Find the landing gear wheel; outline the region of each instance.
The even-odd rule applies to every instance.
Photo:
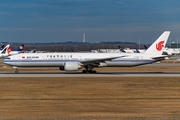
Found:
[[[93,72],[94,73],[96,73],[95,69]]]
[[[87,73],[87,71],[86,70],[82,70],[82,73]]]
[[[94,70],[88,70],[89,73],[96,73],[96,71]]]
[[[82,73],[96,73],[96,71],[92,69],[94,68],[94,67],[90,65],[86,65],[88,66],[84,66],[85,70],[82,70]]]
[[[82,70],[82,73],[98,73],[94,70]]]
[[[88,70],[89,73],[93,73],[93,70]]]

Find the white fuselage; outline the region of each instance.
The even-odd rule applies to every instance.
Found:
[[[4,63],[12,66],[21,67],[57,67],[64,66],[65,63],[70,62],[78,62],[80,65],[82,61],[97,59],[112,57],[120,57],[112,60],[103,62],[103,61],[95,67],[128,67],[141,65],[145,64],[149,64],[155,62],[157,62],[148,55],[140,53],[134,53],[130,54],[124,53],[70,53],[66,52],[62,53],[58,52],[56,53],[22,53],[15,55],[9,56],[7,60],[6,58],[4,61]],[[122,57],[120,56],[124,56],[126,57]]]

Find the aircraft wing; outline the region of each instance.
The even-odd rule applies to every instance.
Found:
[[[83,60],[79,61],[80,63],[84,65],[95,64],[99,64],[100,62],[111,61],[111,60],[123,57],[127,57],[125,56],[118,56],[114,57],[110,57],[97,59],[91,59]]]

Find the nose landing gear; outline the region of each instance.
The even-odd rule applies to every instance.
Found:
[[[15,68],[15,73],[18,74],[19,72],[17,67],[13,66],[14,70]]]

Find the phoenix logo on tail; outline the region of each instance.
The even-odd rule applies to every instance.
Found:
[[[159,51],[161,51],[164,46],[164,41],[160,41],[160,42],[156,44],[156,49]]]

